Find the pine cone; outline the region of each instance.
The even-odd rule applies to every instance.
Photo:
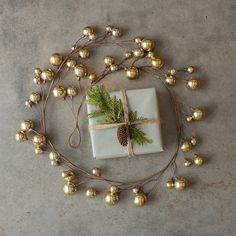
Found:
[[[127,129],[126,125],[121,125],[123,126],[119,126],[117,129],[117,137],[120,144],[125,147],[125,145],[126,147],[128,143],[127,136]]]

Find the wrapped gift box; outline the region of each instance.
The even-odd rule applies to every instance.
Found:
[[[91,141],[92,145],[93,155],[94,158],[101,159],[121,157],[128,157],[127,148],[120,145],[117,138],[117,126],[112,128],[94,130],[90,130]],[[146,89],[127,90],[126,93],[128,102],[128,106],[129,110],[136,111],[139,117],[143,117],[152,119],[156,118],[160,119],[159,113],[158,102],[155,88],[148,88]],[[135,155],[154,153],[163,151],[162,139],[161,132],[161,127],[160,123],[154,123],[138,124],[137,126],[148,135],[146,136],[154,141],[151,143],[146,143],[143,145],[139,145],[133,142],[133,148]],[[102,118],[101,117],[89,118],[89,125],[95,125],[97,120]],[[87,109],[89,113],[95,110],[95,106],[87,104]],[[111,96],[116,96],[117,98],[121,98],[120,91],[110,93]]]

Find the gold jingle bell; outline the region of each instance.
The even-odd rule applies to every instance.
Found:
[[[41,134],[37,134],[33,136],[33,143],[35,146],[40,147],[44,146],[46,142],[46,139],[45,135]]]
[[[97,190],[94,188],[88,188],[86,191],[86,195],[88,198],[92,198],[96,196],[97,194]]]
[[[111,32],[113,37],[120,37],[122,34],[120,30],[121,29],[116,28],[112,28]]]
[[[51,65],[56,66],[60,66],[63,60],[63,58],[61,54],[57,53],[53,53],[50,58],[50,61]]]
[[[192,149],[192,145],[191,142],[187,141],[184,141],[181,146],[181,150],[184,152],[188,152]]]
[[[133,55],[136,57],[143,57],[144,55],[144,50],[142,48],[138,48],[133,51]]]
[[[92,175],[99,177],[101,176],[101,172],[99,168],[98,167],[94,167],[91,171]]]
[[[200,86],[201,82],[200,84],[200,80],[196,79],[189,79],[191,80],[187,80],[187,87],[193,90],[197,90]]]
[[[192,116],[195,121],[200,121],[204,119],[205,117],[205,113],[203,109],[199,108],[193,108],[192,111],[193,111]]]
[[[174,86],[176,83],[176,77],[172,75],[168,75],[165,80],[165,83],[169,85]]]
[[[88,36],[94,33],[94,31],[91,26],[87,26],[85,27],[84,27],[83,31],[83,35],[86,36]]]
[[[171,178],[171,180],[167,181],[166,186],[168,189],[173,189],[175,185],[174,186],[174,182]]]
[[[147,202],[147,198],[146,194],[142,193],[139,193],[135,195],[134,200],[135,201],[133,201],[136,206],[142,206]]]
[[[41,99],[41,97],[40,93],[36,92],[32,92],[30,95],[29,100],[30,98],[30,101],[36,104],[38,104]]]
[[[154,41],[150,39],[143,39],[141,42],[141,47],[146,51],[152,51],[154,47]]]
[[[109,56],[107,56],[104,58],[104,62],[106,66],[111,66],[114,62],[115,61],[113,57]]]
[[[96,73],[91,73],[90,75],[89,73],[88,79],[92,81],[92,82],[96,80],[97,78],[97,77]]]
[[[198,141],[196,137],[192,137],[190,141],[192,145],[192,146],[196,146],[198,143]]]
[[[29,131],[33,129],[34,128],[34,124],[32,120],[24,120],[23,122],[22,120],[20,127],[22,131]]]
[[[37,146],[36,146],[34,150],[36,155],[42,154],[43,153],[43,149],[41,147]]]
[[[27,135],[25,131],[19,131],[15,136],[16,141],[21,142],[29,140],[28,139]]]
[[[184,164],[185,167],[190,167],[192,165],[192,161],[189,159],[185,159],[183,164]]]
[[[116,193],[108,192],[105,197],[105,202],[109,205],[114,205],[119,199],[119,197],[118,193]]]
[[[79,77],[79,78],[87,76],[87,70],[85,66],[83,65],[77,65],[74,67],[74,71],[75,75]]]
[[[67,181],[73,181],[71,180],[75,179],[75,173],[71,170],[66,170],[68,171],[63,171],[62,174],[62,178],[66,180]],[[55,160],[54,156],[52,159],[53,160]],[[58,158],[58,154],[56,158],[57,160]]]
[[[75,69],[74,68],[76,65],[76,61],[73,59],[68,59],[66,63],[66,66],[71,69]]]
[[[155,57],[156,58],[152,58],[151,63],[154,68],[161,69],[164,65],[164,61],[162,59]]]
[[[66,182],[63,188],[64,193],[67,195],[71,195],[78,191],[77,185],[74,183],[70,182]]]
[[[44,69],[41,74],[41,79],[45,81],[50,81],[54,78],[55,74],[53,70],[51,69]]]
[[[78,90],[77,87],[73,86],[71,86],[67,88],[67,95],[72,97],[77,95],[78,94]]]
[[[57,86],[53,89],[53,93],[54,97],[59,98],[65,98],[67,92],[65,88],[62,86]]]
[[[177,179],[175,181],[174,185],[175,189],[181,191],[179,190],[184,190],[187,186],[188,185],[188,181],[183,177],[177,177]]]
[[[84,59],[89,57],[90,54],[88,49],[84,48],[83,48],[78,51],[80,52],[78,52],[80,57]]]
[[[137,79],[139,75],[139,71],[137,67],[129,67],[125,69],[126,77],[131,80],[133,80]]]
[[[205,161],[203,157],[195,154],[194,160],[194,164],[198,166],[199,166],[203,165]]]

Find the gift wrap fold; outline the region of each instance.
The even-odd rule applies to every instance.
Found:
[[[90,134],[91,140],[92,145],[93,157],[97,159],[106,159],[120,157],[128,157],[128,152],[127,147],[123,147],[119,142],[117,138],[117,127],[111,127],[113,128],[99,129],[94,129],[90,130]],[[156,119],[160,120],[158,101],[155,88],[149,88],[145,89],[126,90],[126,94],[128,105],[128,109],[133,111],[137,111],[138,117],[144,117],[148,119]],[[136,143],[132,142],[133,150],[135,155],[147,154],[159,152],[163,151],[163,148],[161,132],[161,126],[160,121],[156,123],[148,123],[138,124],[137,127],[142,128],[140,129],[148,135],[146,136],[154,142],[150,143],[146,143],[143,145],[139,145]],[[97,120],[102,118],[101,117],[89,118],[89,126],[97,125]],[[120,91],[110,92],[110,96],[115,96],[120,99],[121,95]],[[95,110],[95,106],[87,104],[87,108],[88,114]]]

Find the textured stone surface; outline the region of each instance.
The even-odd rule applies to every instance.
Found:
[[[235,140],[235,53],[235,1],[231,0],[172,1],[168,0],[125,1],[97,0],[90,1],[70,0],[39,1],[35,0],[0,0],[0,69],[1,73],[0,130],[0,171],[1,175],[0,188],[0,236],[47,235],[53,236],[78,235],[88,236],[113,235],[138,235],[142,236],[165,235],[179,236],[214,235],[235,235],[235,206],[236,202],[235,181],[235,155],[236,151]],[[63,182],[60,177],[61,170],[50,166],[47,157],[35,157],[31,144],[17,144],[13,138],[19,127],[19,119],[35,117],[24,107],[23,102],[33,88],[32,77],[32,68],[38,66],[43,67],[47,65],[49,55],[55,51],[65,52],[79,36],[84,25],[94,25],[100,30],[108,24],[115,24],[125,29],[127,37],[134,37],[138,35],[150,36],[157,39],[157,52],[164,57],[169,65],[199,65],[200,71],[198,75],[203,81],[203,89],[195,93],[189,91],[179,84],[175,89],[180,92],[181,97],[191,105],[204,105],[210,114],[206,121],[193,126],[203,143],[198,148],[200,153],[207,155],[208,163],[203,168],[179,169],[179,173],[190,178],[192,183],[191,188],[184,192],[169,191],[161,186],[168,177],[168,172],[148,205],[142,208],[135,208],[132,203],[132,196],[128,194],[122,198],[119,204],[113,207],[105,206],[102,194],[92,200],[85,198],[83,192],[71,197],[64,196],[62,189]],[[87,123],[83,122],[83,148],[79,151],[70,149],[61,136],[68,134],[71,128],[71,117],[64,115],[65,108],[57,100],[51,108],[52,112],[49,130],[59,148],[85,167],[98,166],[105,166],[105,174],[121,179],[131,179],[143,177],[164,165],[175,148],[175,133],[170,103],[165,92],[158,83],[144,76],[136,82],[125,81],[123,73],[105,79],[112,89],[118,89],[125,86],[129,88],[156,87],[160,98],[161,115],[163,120],[164,143],[166,151],[161,154],[142,157],[132,160],[123,158],[112,161],[92,161],[90,143],[86,128]],[[108,48],[93,53],[97,62],[101,61],[105,52],[109,52]],[[59,113],[63,116],[58,118]]]

